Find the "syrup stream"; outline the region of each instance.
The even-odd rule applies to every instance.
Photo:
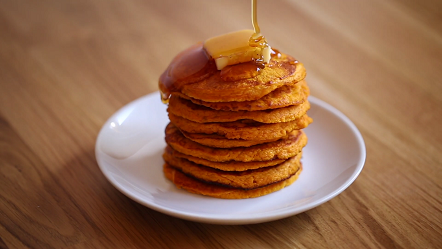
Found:
[[[258,24],[257,15],[257,0],[251,0],[252,10],[252,24],[254,29],[255,35],[255,36],[259,36],[260,34],[260,29]]]

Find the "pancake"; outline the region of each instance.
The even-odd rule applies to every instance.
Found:
[[[186,95],[179,93],[174,93],[171,95],[176,95],[182,98],[186,98],[196,104],[205,106],[215,110],[234,111],[253,111],[274,109],[279,108],[286,107],[292,105],[298,105],[306,101],[310,93],[309,89],[304,79],[300,82],[293,85],[285,85],[276,89],[275,90],[259,99],[252,101],[244,101],[240,102],[236,101],[228,102],[208,102],[196,99],[191,98]]]
[[[167,178],[174,183],[176,187],[183,189],[189,192],[218,198],[231,199],[237,199],[252,198],[261,196],[266,195],[271,193],[282,189],[287,186],[291,185],[298,177],[302,170],[302,165],[296,173],[287,179],[262,187],[258,188],[245,190],[236,188],[227,187],[211,184],[206,183],[187,176],[179,171],[170,166],[166,163],[163,167],[163,171],[166,177]]]
[[[166,143],[175,150],[184,154],[205,159],[211,161],[217,162],[236,161],[246,162],[255,161],[264,161],[276,159],[287,159],[298,154],[307,143],[307,137],[303,131],[297,130],[291,132],[287,139],[281,139],[273,142],[247,147],[230,148],[228,149],[214,148],[202,145],[187,139],[171,122],[166,128]]]
[[[190,101],[172,94],[169,103],[168,111],[175,115],[198,123],[219,122],[231,122],[245,119],[263,123],[276,123],[292,121],[299,118],[305,114],[310,107],[310,104],[307,100],[299,105],[294,105],[282,108],[268,110],[254,111],[226,111],[214,110],[210,108],[195,104]]]
[[[230,187],[246,189],[250,189],[265,186],[286,179],[297,172],[300,166],[301,153],[289,159],[278,165],[253,170],[241,171],[223,171],[218,169],[214,169],[206,166],[196,164],[185,159],[173,157],[172,153],[166,150],[163,157],[167,164],[185,174],[192,177],[205,182]]]
[[[245,120],[223,123],[199,123],[191,121],[175,115],[169,112],[169,118],[172,123],[181,130],[191,133],[195,133],[216,134],[224,136],[229,139],[258,140],[270,140],[284,137],[291,131],[306,128],[312,121],[312,119],[306,115],[292,121],[272,124],[261,123]]]
[[[273,56],[265,68],[261,69],[259,74],[255,77],[231,81],[227,81],[221,78],[224,69],[213,73],[209,76],[198,81],[183,85],[180,92],[192,98],[210,102],[250,101],[259,99],[276,89],[285,85],[293,85],[304,79],[306,75],[306,71],[302,63],[297,63],[293,57],[281,53],[280,56]],[[231,67],[242,66],[239,64]]]
[[[238,162],[238,161],[215,162],[181,153],[175,150],[168,145],[165,150],[170,152],[174,157],[187,159],[189,161],[206,166],[213,168],[219,169],[225,171],[242,171],[256,169],[265,167],[274,166],[282,163],[287,159],[276,159],[265,161]]]
[[[271,142],[281,139],[287,138],[289,136],[285,136],[281,138],[277,138],[265,140],[254,140],[232,139],[228,139],[223,136],[215,134],[193,133],[189,133],[184,131],[180,131],[184,136],[189,139],[200,144],[212,147],[221,148],[245,147],[249,147],[255,145]]]
[[[277,191],[293,183],[302,171],[301,156],[308,139],[302,129],[307,127],[313,120],[306,114],[310,107],[308,99],[310,92],[305,80],[306,72],[303,64],[293,58],[274,49],[265,50],[271,57],[268,63],[268,54],[259,60],[250,60],[251,54],[236,54],[231,57],[222,56],[218,58],[217,49],[224,49],[221,45],[225,45],[223,40],[218,48],[206,47],[200,42],[179,53],[160,76],[159,85],[162,101],[169,105],[167,109],[170,121],[165,130],[165,138],[167,145],[163,155],[164,162],[163,169],[165,177],[174,183],[177,188],[181,188],[193,193],[215,197],[233,199],[258,197]],[[244,52],[255,51],[244,47]]]

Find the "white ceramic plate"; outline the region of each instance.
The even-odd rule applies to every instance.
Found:
[[[117,112],[105,123],[98,136],[96,144],[96,157],[100,168],[109,181],[121,192],[132,199],[154,210],[173,216],[193,221],[218,224],[248,224],[264,222],[283,218],[297,214],[313,208],[331,199],[341,193],[357,178],[363,167],[366,156],[365,144],[360,133],[353,123],[343,114],[328,104],[314,97],[309,97],[311,108],[308,113],[315,121],[305,131],[310,139],[303,151],[303,171],[297,181],[287,188],[263,197],[238,200],[226,200],[192,194],[177,188],[163,176],[162,168],[163,164],[162,154],[166,145],[164,141],[164,130],[169,120],[166,111],[167,106],[161,103],[159,93],[155,92],[130,103]]]

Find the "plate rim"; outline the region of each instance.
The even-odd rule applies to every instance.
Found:
[[[325,203],[337,196],[349,187],[357,178],[361,172],[365,164],[366,156],[366,149],[365,142],[360,132],[356,126],[349,118],[336,108],[324,101],[314,96],[309,95],[309,101],[323,108],[344,122],[350,129],[358,142],[360,157],[352,174],[343,184],[324,197],[305,205],[300,208],[286,207],[281,209],[258,213],[254,213],[250,215],[246,215],[242,214],[243,217],[229,217],[226,215],[200,214],[198,215],[193,212],[181,211],[157,204],[138,198],[114,181],[105,167],[100,161],[101,156],[99,146],[103,131],[107,123],[116,115],[124,109],[148,98],[158,97],[158,101],[160,101],[159,91],[155,91],[134,100],[121,107],[106,120],[100,130],[97,136],[95,146],[95,157],[100,170],[106,178],[108,182],[123,194],[132,200],[158,212],[182,219],[203,223],[227,225],[238,225],[262,223],[281,219],[302,213]]]

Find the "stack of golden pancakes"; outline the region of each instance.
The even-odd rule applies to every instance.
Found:
[[[307,99],[309,90],[304,80],[306,73],[304,66],[293,58],[276,50],[272,52],[270,61],[263,69],[252,63],[244,63],[228,66],[218,71],[214,62],[204,51],[202,44],[196,44],[175,57],[160,79],[159,85],[164,101],[168,101],[168,112],[170,121],[165,131],[167,145],[163,157],[165,161],[164,168],[165,176],[177,186],[190,192],[214,197],[234,199],[258,197],[281,189],[293,183],[298,177],[302,170],[301,160],[303,147],[307,144],[307,137],[302,130],[313,121],[307,114],[310,105]]]

